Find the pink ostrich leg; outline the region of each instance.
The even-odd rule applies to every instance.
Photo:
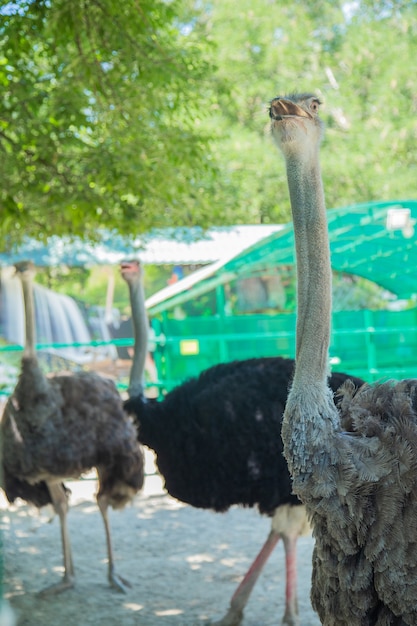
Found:
[[[286,606],[283,620],[283,624],[292,625],[298,624],[298,612],[297,589],[297,554],[296,547],[298,535],[283,535],[282,537],[284,542],[286,563]]]
[[[214,626],[238,626],[243,618],[243,612],[253,588],[266,562],[274,549],[280,538],[279,534],[272,529],[266,541],[233,595],[230,603],[230,607],[224,618],[214,624]]]
[[[238,626],[243,618],[243,612],[250,595],[265,564],[281,537],[284,544],[286,559],[286,601],[285,611],[282,623],[288,626],[299,626],[297,591],[296,550],[298,537],[307,534],[310,530],[304,506],[286,504],[277,508],[272,519],[272,528],[266,541],[232,597],[229,610],[223,619],[213,625],[216,626]]]

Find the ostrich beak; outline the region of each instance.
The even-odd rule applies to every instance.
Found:
[[[131,260],[133,261],[122,261],[120,265],[122,272],[123,270],[127,271],[131,270],[136,271],[138,270],[140,266],[140,262],[136,260]]]
[[[272,120],[276,120],[278,121],[290,117],[302,117],[312,119],[312,116],[306,111],[298,105],[290,100],[279,98],[274,98],[271,102],[269,110],[269,115]]]

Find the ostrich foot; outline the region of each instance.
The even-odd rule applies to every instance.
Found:
[[[46,597],[50,595],[55,595],[67,590],[73,588],[75,584],[74,578],[71,576],[64,576],[61,582],[49,586],[42,590],[38,593],[38,597]]]
[[[243,617],[243,610],[236,609],[235,607],[230,607],[227,613],[220,621],[212,622],[210,626],[238,626],[241,624]]]
[[[286,610],[285,614],[281,623],[285,626],[300,626],[300,622],[298,614],[290,611]]]
[[[130,582],[123,578],[119,575],[112,569],[109,573],[109,581],[111,586],[118,591],[122,593],[126,593],[131,586]]]

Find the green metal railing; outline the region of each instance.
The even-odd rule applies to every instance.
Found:
[[[217,363],[260,356],[281,356],[293,358],[295,342],[295,314],[282,314],[277,316],[260,315],[225,317],[199,317],[176,320],[167,317],[151,320],[156,336],[152,340],[156,347],[153,354],[158,373],[158,381],[146,384],[164,390],[169,390],[186,379]],[[383,311],[341,311],[333,314],[330,354],[333,371],[346,371],[371,382],[380,379],[393,378],[417,377],[417,308],[399,312]],[[103,346],[129,347],[134,343],[132,337],[107,341],[96,340],[80,343],[46,343],[36,345],[39,352],[66,348],[91,348]],[[22,346],[0,346],[0,362],[4,353],[22,351]],[[126,390],[128,381],[122,379],[115,381],[120,390]],[[0,390],[0,394],[10,393]],[[74,369],[81,367],[74,364]]]
[[[36,344],[36,350],[39,351],[51,349],[73,348],[86,347],[96,347],[113,345],[122,347],[133,346],[134,341],[133,338],[125,338],[121,339],[114,339],[105,341],[103,340],[92,340],[88,342],[57,343],[40,343]],[[20,345],[5,345],[0,347],[0,352],[22,352],[24,348]]]
[[[88,342],[74,342],[68,343],[64,342],[56,343],[40,343],[36,344],[36,351],[39,353],[68,348],[93,348],[112,345],[116,347],[126,347],[133,346],[134,342],[134,338],[121,338],[123,339],[101,340],[92,340]],[[24,347],[20,345],[0,345],[0,363],[2,359],[2,353],[23,353]],[[126,390],[128,386],[128,382],[124,380],[115,381],[120,391]],[[82,367],[77,363],[73,362],[73,370],[88,369],[88,363]],[[9,395],[10,390],[0,388],[0,396]],[[163,386],[159,381],[151,384],[153,386]],[[65,358],[65,361],[71,364],[71,359]],[[101,363],[98,359],[94,363]]]
[[[156,332],[165,337],[165,343],[155,353],[159,374],[168,389],[189,377],[216,363],[259,356],[275,356],[294,357],[295,337],[295,314],[260,315],[187,318],[183,320],[175,320],[165,316],[153,321]],[[330,353],[333,371],[344,371],[363,378],[371,382],[379,379],[417,377],[417,308],[399,312],[362,310],[337,312],[333,314]]]

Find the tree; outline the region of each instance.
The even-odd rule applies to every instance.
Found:
[[[2,184],[0,192],[0,240],[9,245],[27,235],[42,239],[51,234],[76,234],[93,239],[99,226],[118,229],[122,233],[132,234],[177,222],[187,225],[193,223],[193,212],[198,204],[200,222],[208,222],[209,202],[205,187],[216,172],[207,149],[207,135],[199,120],[210,111],[211,98],[208,74],[210,68],[207,39],[198,39],[186,21],[190,16],[181,1],[127,0],[121,3],[114,0],[18,0],[0,8],[0,80],[3,96],[0,103],[0,173]]]
[[[296,91],[314,91],[324,102],[322,113],[326,124],[325,145],[321,154],[328,207],[335,207],[375,200],[415,197],[417,121],[416,112],[417,92],[414,77],[413,61],[417,55],[417,3],[395,0],[376,2],[365,0],[350,3],[338,0],[311,2],[304,0],[257,1],[213,0],[208,17],[211,36],[217,45],[216,66],[220,106],[208,121],[215,124],[222,136],[212,148],[216,160],[222,164],[220,176],[213,191],[214,204],[221,203],[225,214],[240,222],[282,222],[290,219],[284,170],[276,168],[276,159],[270,155],[275,149],[266,133],[268,100],[276,95]],[[233,82],[222,97],[222,88],[231,77]]]
[[[122,3],[111,0],[19,0],[0,9],[0,82],[4,96],[0,104],[0,241],[10,242],[28,234],[40,238],[52,234],[75,234],[94,239],[100,226],[117,229],[121,234],[137,234],[153,227],[287,222],[290,216],[284,171],[276,168],[275,149],[267,135],[269,98],[294,90],[316,91],[324,101],[323,114],[327,127],[322,159],[328,207],[335,207],[362,202],[415,196],[417,120],[413,61],[417,56],[417,2],[360,0],[356,2],[291,0],[213,0],[208,4],[187,0],[127,0]]]

